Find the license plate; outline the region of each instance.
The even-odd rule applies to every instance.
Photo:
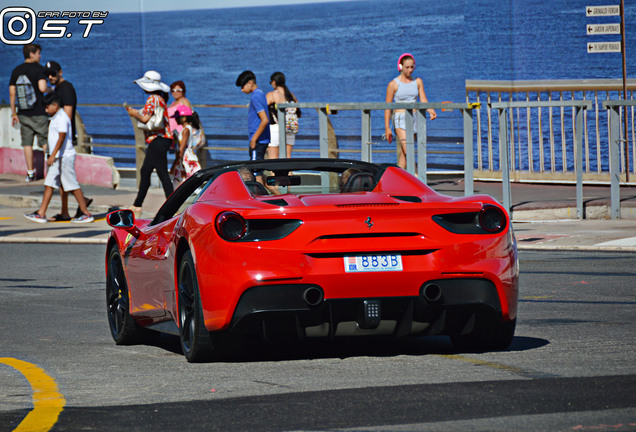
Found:
[[[344,257],[345,272],[362,272],[385,271],[403,271],[401,255],[365,255],[363,256],[352,256]]]

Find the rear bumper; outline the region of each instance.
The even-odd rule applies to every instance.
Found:
[[[280,337],[309,338],[318,337],[331,338],[339,336],[384,335],[402,336],[413,335],[444,335],[466,334],[471,332],[476,316],[486,314],[502,320],[502,307],[495,284],[488,279],[470,278],[432,280],[423,284],[419,296],[339,299],[323,299],[317,293],[323,289],[318,285],[296,284],[255,286],[245,291],[238,302],[230,324],[230,331],[259,335],[267,339],[276,339]]]

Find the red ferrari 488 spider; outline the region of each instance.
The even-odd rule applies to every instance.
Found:
[[[469,351],[506,349],[514,336],[518,297],[518,269],[516,245],[508,214],[492,197],[482,195],[456,198],[439,194],[415,177],[395,166],[331,159],[282,159],[227,164],[198,171],[173,192],[152,220],[136,219],[130,209],[109,213],[107,220],[113,228],[106,249],[107,309],[111,333],[117,344],[133,343],[150,329],[179,335],[183,352],[188,362],[200,361],[223,352],[223,343],[236,334],[250,334],[276,340],[287,337],[306,339],[372,335],[449,335],[454,344]]]

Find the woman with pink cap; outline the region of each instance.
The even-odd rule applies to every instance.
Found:
[[[400,73],[397,77],[390,81],[387,87],[386,96],[386,103],[398,102],[417,102],[418,95],[421,103],[428,103],[421,78],[414,78],[412,75],[415,68],[415,61],[413,55],[409,53],[404,53],[399,58],[397,64],[397,68]],[[406,123],[405,119],[406,113],[404,109],[396,109],[394,115],[394,122],[395,132],[400,143],[400,152],[398,158],[398,165],[403,168],[406,168]],[[390,125],[391,110],[385,110],[385,135],[389,143],[392,142],[393,136]],[[431,120],[434,120],[437,116],[436,112],[432,108],[427,110]],[[414,121],[413,130],[417,135],[417,123]]]

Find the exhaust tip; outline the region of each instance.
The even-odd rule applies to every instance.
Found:
[[[314,307],[318,305],[323,301],[324,297],[323,291],[317,287],[310,287],[305,289],[302,295],[304,302],[309,306]]]
[[[442,289],[438,284],[434,283],[427,283],[422,287],[421,292],[421,296],[427,301],[432,303],[436,302],[440,300],[442,296]]]

